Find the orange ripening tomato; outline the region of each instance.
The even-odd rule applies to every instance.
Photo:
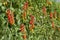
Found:
[[[23,16],[26,17],[26,12],[25,13],[24,11]]]
[[[53,17],[53,13],[51,11],[50,16],[51,20]]]
[[[23,7],[23,8],[25,11],[28,7],[28,1],[26,2],[25,3]]]
[[[15,15],[11,14],[11,19],[13,25],[15,23],[14,16]]]
[[[31,28],[34,29],[34,24],[33,25],[32,23]]]
[[[34,32],[34,31],[32,27],[29,27],[30,30],[33,34]]]
[[[30,30],[34,29],[34,24],[32,24],[29,28]]]
[[[27,37],[25,33],[23,36],[22,36],[24,40],[26,40]]]
[[[20,31],[23,32],[24,32],[24,28],[25,26],[26,25],[22,24],[20,26]]]
[[[29,29],[32,30],[32,27],[30,25]]]
[[[26,19],[26,12],[23,13],[23,18]]]
[[[31,27],[34,28],[34,24],[32,24]]]
[[[48,15],[46,13],[46,7],[44,5],[42,11],[44,15]]]
[[[54,26],[54,22],[52,22],[52,28],[54,28],[55,24]]]

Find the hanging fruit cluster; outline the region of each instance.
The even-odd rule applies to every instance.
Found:
[[[34,16],[32,15],[30,15],[31,20],[30,20],[29,24],[30,22],[30,30],[33,31],[34,27]]]
[[[15,23],[14,16],[13,12],[9,9],[7,9],[6,12],[9,23],[12,25]]]
[[[26,14],[26,12],[28,8],[28,1],[24,3],[23,8],[23,15],[22,16],[25,21],[26,19],[27,12]]]
[[[24,40],[26,40],[27,36],[26,37],[25,25],[23,24],[20,25],[20,30],[23,34],[23,36],[22,36]]]

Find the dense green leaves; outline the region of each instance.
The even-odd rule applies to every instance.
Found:
[[[26,9],[28,10],[23,10],[23,6],[24,4],[27,0],[0,0],[0,40],[23,40],[22,36],[23,34],[24,33],[20,32],[20,24],[24,23],[23,24],[25,25],[25,29],[27,37],[27,40],[60,40],[60,30],[57,29],[60,28],[60,5],[58,4],[53,1],[52,2],[51,6],[50,4],[47,4],[46,0],[28,0],[28,8]],[[6,11],[8,8],[12,10],[10,11],[12,11],[14,15],[15,23],[16,24],[12,25],[8,22],[8,20],[7,16]],[[29,24],[30,18],[31,20],[30,16],[31,14],[34,15],[35,19],[34,17],[34,24],[35,28],[34,28],[32,33],[29,28],[31,25]],[[56,18],[54,18],[50,19],[50,15],[49,15],[51,11],[53,14],[55,9],[57,13],[57,14]],[[43,6],[47,7],[46,8],[47,15],[44,15],[42,11]],[[26,20],[23,20],[22,15],[24,11],[26,11]],[[53,21],[55,25],[55,28],[52,28],[52,23],[51,22]],[[50,0],[50,1],[51,1],[52,0]],[[6,2],[7,2],[7,3],[6,4]]]

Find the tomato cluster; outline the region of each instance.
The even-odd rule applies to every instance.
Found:
[[[6,12],[8,19],[9,22],[12,26],[15,22],[14,17],[14,15],[10,9],[7,9]]]

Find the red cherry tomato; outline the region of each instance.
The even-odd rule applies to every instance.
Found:
[[[51,11],[50,16],[50,18],[53,18],[53,13]]]

